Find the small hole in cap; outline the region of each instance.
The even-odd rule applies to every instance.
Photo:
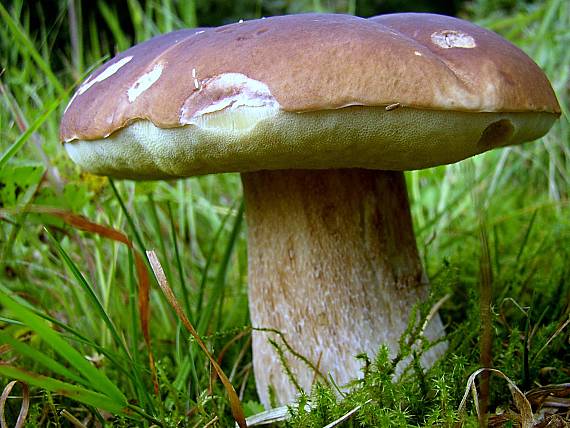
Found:
[[[510,120],[506,119],[501,119],[501,120],[494,122],[485,128],[477,144],[480,147],[485,148],[489,148],[506,145],[511,138],[514,132],[514,126]]]

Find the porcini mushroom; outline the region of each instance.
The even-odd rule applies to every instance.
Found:
[[[358,353],[374,354],[383,343],[394,352],[409,320],[411,308],[427,296],[427,284],[416,248],[403,171],[451,163],[497,147],[531,141],[545,134],[561,113],[549,82],[537,65],[520,50],[492,32],[455,18],[425,14],[399,14],[366,19],[343,15],[309,14],[267,18],[207,29],[183,30],[152,39],[123,52],[97,70],[79,87],[66,110],[61,125],[61,137],[71,158],[89,172],[129,179],[160,179],[223,172],[242,172],[248,227],[250,313],[253,327],[279,330],[293,348],[341,386],[359,375]],[[284,373],[268,337],[280,342],[279,336],[263,331],[253,331],[253,353],[255,376],[260,399],[268,407],[270,386],[278,402],[289,403],[298,392]],[[285,351],[289,366],[302,388],[308,390],[316,375],[310,366]],[[436,316],[426,330],[426,337],[436,339],[444,333],[441,321]],[[437,346],[423,356],[428,366],[443,350]]]

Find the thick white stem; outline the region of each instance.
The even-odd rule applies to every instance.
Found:
[[[281,332],[294,351],[304,356],[321,373],[342,385],[360,376],[361,363],[354,357],[360,353],[375,354],[381,344],[387,344],[394,353],[397,349],[399,339],[407,325],[411,308],[428,294],[414,236],[403,173],[355,169],[315,171],[299,170],[264,171],[242,174],[248,225],[249,301],[252,325],[257,328],[275,329]],[[307,364],[287,350],[279,336],[269,332],[253,331],[253,359],[256,382],[261,401],[266,407],[270,405],[270,388],[274,391],[277,404],[290,403],[299,392],[285,373],[275,350],[268,340],[273,339],[283,350],[289,368],[302,388],[308,392],[318,375]],[[433,339],[444,333],[440,321],[437,316],[425,333]],[[427,357],[428,364],[442,352],[440,348]]]

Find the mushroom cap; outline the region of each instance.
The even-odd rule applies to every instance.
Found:
[[[263,169],[287,169],[362,168],[396,170],[416,169],[454,162],[495,147],[520,143],[544,136],[561,112],[553,91],[543,72],[525,53],[496,34],[459,19],[429,14],[394,14],[365,19],[346,15],[302,14],[247,21],[215,28],[182,30],[159,36],[126,50],[99,68],[81,84],[66,108],[59,133],[71,157],[88,171],[117,177],[156,179],[233,171],[242,172]]]

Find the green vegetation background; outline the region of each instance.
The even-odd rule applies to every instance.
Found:
[[[143,264],[144,249],[155,249],[179,303],[234,386],[247,416],[261,411],[252,378],[246,286],[247,260],[239,176],[231,174],[157,183],[112,182],[82,173],[70,162],[58,141],[58,122],[72,90],[87,73],[115,53],[151,36],[186,26],[215,25],[268,15],[309,11],[335,11],[366,16],[398,10],[417,10],[457,14],[502,34],[523,49],[545,69],[557,93],[564,115],[551,132],[540,141],[486,154],[454,165],[406,173],[417,238],[434,292],[423,313],[439,300],[450,346],[448,355],[426,374],[412,367],[398,383],[391,383],[392,364],[384,352],[371,360],[361,357],[366,375],[340,403],[331,388],[319,387],[294,410],[287,427],[323,427],[355,408],[359,408],[343,426],[450,426],[463,417],[457,411],[470,374],[480,366],[480,296],[491,289],[492,363],[523,390],[570,381],[569,319],[570,315],[570,149],[569,145],[570,3],[563,0],[528,2],[497,0],[433,2],[418,0],[402,4],[396,1],[326,0],[173,1],[131,0],[122,2],[12,1],[0,5],[0,358],[0,389],[16,378],[32,386],[27,426],[233,426],[227,391],[213,375],[209,359],[192,338]],[[503,379],[492,377],[489,411],[497,418],[500,412],[514,420],[521,415]],[[22,403],[20,384],[9,399],[0,398],[0,414],[13,427]],[[416,337],[413,325],[402,344],[401,355],[414,355],[406,342]],[[468,403],[466,425],[478,424],[472,402]]]

